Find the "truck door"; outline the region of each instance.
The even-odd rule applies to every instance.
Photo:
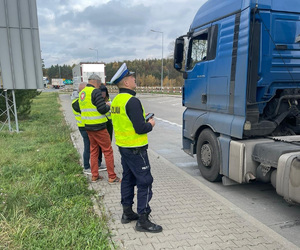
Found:
[[[195,32],[190,39],[189,42],[186,65],[187,77],[185,81],[184,91],[183,102],[186,107],[198,109],[203,110],[207,110],[207,85],[209,77],[208,76],[208,71],[209,61],[215,58],[216,53],[216,49],[217,25]]]

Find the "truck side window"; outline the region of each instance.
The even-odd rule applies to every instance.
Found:
[[[213,60],[216,56],[217,41],[218,33],[218,27],[219,26],[216,25],[209,27],[206,31],[199,35],[192,38],[191,39],[189,45],[188,55],[187,60],[187,70],[189,70],[193,68],[198,62],[205,61]]]
[[[187,67],[188,69],[192,69],[195,65],[198,62],[206,60],[207,56],[207,41],[208,33],[205,33],[191,39],[190,43],[188,57],[188,61]]]

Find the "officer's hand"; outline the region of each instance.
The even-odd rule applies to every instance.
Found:
[[[153,128],[155,125],[155,121],[153,117],[151,118],[150,118],[148,122],[152,125]]]
[[[106,102],[106,105],[111,106],[111,102]]]

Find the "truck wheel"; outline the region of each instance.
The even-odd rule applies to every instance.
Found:
[[[219,174],[220,170],[220,151],[219,146],[216,135],[215,134],[212,130],[208,129],[204,129],[200,134],[198,138],[197,147],[197,158],[198,166],[203,177],[208,180],[212,182],[215,182],[220,181],[222,176]]]

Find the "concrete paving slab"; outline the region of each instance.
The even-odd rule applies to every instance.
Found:
[[[236,206],[153,151],[150,146],[148,151],[152,174],[154,178],[153,189],[153,197],[150,203],[152,210],[152,220],[163,227],[163,232],[156,234],[135,232],[135,222],[123,225],[120,221],[122,213],[122,207],[120,203],[120,184],[109,185],[106,171],[100,174],[104,176],[104,180],[94,183],[90,183],[90,187],[96,191],[105,207],[106,213],[110,217],[109,226],[113,234],[112,240],[117,243],[120,249],[235,249],[299,249],[299,248]],[[60,99],[66,120],[73,130],[71,136],[75,146],[82,156],[83,144],[80,134],[77,129],[75,119],[72,113],[70,95],[60,95]],[[116,172],[120,177],[122,170],[120,156],[117,147],[113,144]]]

